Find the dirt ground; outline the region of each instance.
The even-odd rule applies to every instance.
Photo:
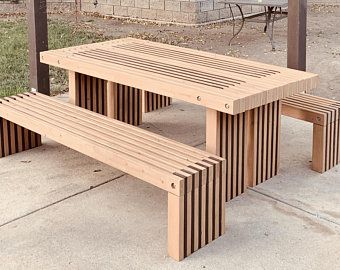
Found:
[[[287,20],[285,19],[276,23],[275,30],[275,39],[277,47],[276,51],[272,51],[268,37],[263,32],[263,25],[251,22],[246,22],[244,28],[238,38],[234,40],[231,47],[228,46],[228,42],[231,36],[232,30],[232,26],[230,22],[218,23],[210,25],[196,27],[142,22],[136,22],[129,20],[107,19],[79,15],[77,19],[79,27],[88,28],[106,35],[116,38],[125,37],[129,36],[207,51],[260,61],[282,66],[286,66],[287,42]],[[314,91],[314,94],[340,100],[340,6],[320,6],[314,5],[309,7],[308,14],[307,59],[307,71],[314,72],[320,74],[320,87]],[[52,19],[69,20],[72,24],[77,22],[74,15],[51,15]]]

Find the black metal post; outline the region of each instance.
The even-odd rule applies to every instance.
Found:
[[[288,0],[288,40],[287,44],[288,48],[287,53],[287,66],[290,68],[306,71],[306,52],[307,18],[307,0]]]
[[[41,93],[48,95],[50,94],[49,73],[49,66],[45,64],[40,63],[39,56],[40,52],[48,50],[48,43],[47,20],[47,11],[46,0],[27,0],[28,14],[28,33],[29,55],[30,83],[30,87],[36,90]]]

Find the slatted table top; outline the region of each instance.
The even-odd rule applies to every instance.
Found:
[[[186,101],[230,114],[237,114],[304,91],[308,92],[317,87],[319,81],[318,75],[286,68],[200,51],[131,38],[125,38],[116,40],[42,52],[40,56],[41,62],[47,64],[125,85]]]

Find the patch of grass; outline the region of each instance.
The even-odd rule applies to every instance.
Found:
[[[27,22],[23,19],[15,19],[17,20],[0,21],[0,35],[1,39],[0,46],[0,97],[2,97],[24,92],[29,90],[28,44],[27,37]],[[49,20],[49,49],[55,49],[83,44],[103,41],[107,39],[92,29],[82,28],[78,27],[67,22],[56,20]],[[68,90],[67,76],[66,71],[52,67],[50,68],[51,90],[54,92],[62,92]]]

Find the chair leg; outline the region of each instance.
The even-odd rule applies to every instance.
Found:
[[[3,118],[0,118],[0,158],[8,156],[17,153],[37,147],[42,145],[40,135],[22,127],[18,125]]]
[[[322,173],[326,171],[327,148],[327,126],[322,126],[315,124],[313,126],[313,140],[312,161],[312,169],[320,173]]]

